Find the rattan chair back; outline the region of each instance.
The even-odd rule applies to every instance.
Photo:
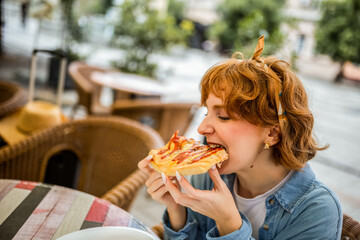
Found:
[[[83,62],[74,61],[69,64],[68,71],[75,84],[75,88],[77,92],[78,96],[78,104],[74,107],[78,107],[79,105],[84,106],[87,110],[89,114],[94,115],[104,115],[110,113],[110,109],[105,107],[100,103],[100,99],[102,87],[91,82],[90,77],[93,72],[105,72],[109,70],[102,68],[89,65]]]
[[[24,106],[26,104],[27,100],[27,95],[25,91],[21,86],[17,84],[12,82],[4,81],[0,80],[0,118],[9,114]]]
[[[92,117],[92,118],[68,122],[52,128],[41,131],[18,143],[11,146],[7,146],[0,149],[0,178],[18,179],[43,182],[45,178],[48,162],[51,157],[64,151],[71,152],[77,156],[80,162],[80,166],[74,188],[100,197],[113,187],[137,170],[138,161],[142,160],[148,153],[151,149],[158,148],[163,145],[163,141],[156,131],[135,121],[120,117]],[[146,178],[142,177],[139,181],[143,184]]]
[[[197,103],[180,103],[162,102],[161,100],[153,99],[154,100],[146,99],[136,99],[134,100],[119,100],[114,103],[112,107],[112,114],[122,116],[133,119],[151,127],[158,131],[165,142],[169,140],[173,133],[178,129],[180,136],[184,134],[192,121],[195,113],[199,106]]]
[[[345,214],[343,216],[343,223],[341,239],[344,240],[360,240],[360,223],[349,216]]]

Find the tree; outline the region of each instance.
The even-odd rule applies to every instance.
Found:
[[[81,6],[81,7],[77,9],[77,13],[79,16],[96,15],[105,15],[109,9],[113,6],[113,0],[90,0],[92,1],[86,0],[78,0],[75,2]]]
[[[165,16],[161,15],[157,10],[151,7],[149,0],[124,0],[122,4],[119,7],[119,17],[115,25],[114,44],[118,46],[125,51],[125,57],[115,65],[123,71],[145,75],[153,77],[155,75],[157,64],[150,61],[150,56],[154,53],[164,51],[173,44],[180,43],[186,43],[187,38],[192,32],[192,23],[184,20],[178,26],[174,17],[168,14]]]
[[[228,50],[232,52],[236,50],[245,53],[243,54],[251,53],[255,46],[259,37],[264,34],[266,40],[266,47],[264,50],[265,55],[275,52],[282,44],[284,36],[280,29],[281,24],[286,20],[282,10],[286,0],[269,0],[265,1],[261,0],[249,0],[245,1],[235,0],[226,0],[219,6],[218,11],[220,16],[220,20],[210,27],[209,36],[212,39],[218,40],[221,48],[221,51]]]
[[[350,61],[354,63],[360,63],[360,0],[326,0],[322,2],[321,10],[322,16],[315,32],[315,39],[316,43],[315,50],[319,53],[329,55],[334,61],[338,61],[342,66],[346,61]],[[336,78],[336,80],[340,80],[342,76],[342,72],[340,72]]]

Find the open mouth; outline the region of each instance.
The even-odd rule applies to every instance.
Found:
[[[225,150],[227,149],[223,146],[219,144],[210,144],[208,145],[212,148],[221,148]]]
[[[209,146],[212,148],[221,148],[225,150],[227,153],[227,150],[224,146],[219,144],[209,143]],[[216,164],[219,169],[221,168],[223,161],[221,162],[219,162]]]

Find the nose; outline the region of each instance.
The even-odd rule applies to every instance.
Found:
[[[207,117],[205,117],[199,126],[197,130],[199,134],[206,136],[206,137],[210,135],[214,132],[214,130]]]

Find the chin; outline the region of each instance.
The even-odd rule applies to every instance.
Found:
[[[227,166],[227,164],[225,164],[225,161],[219,169],[218,167],[219,174],[223,175],[221,174],[228,174],[232,172],[228,171]]]

